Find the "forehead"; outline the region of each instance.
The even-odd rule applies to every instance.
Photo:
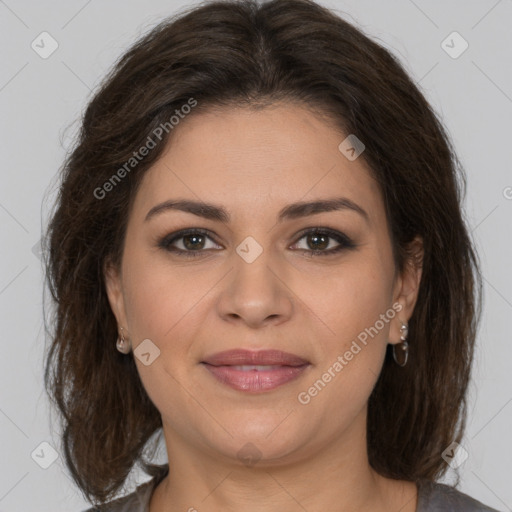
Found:
[[[292,202],[344,196],[357,202],[373,217],[380,216],[384,211],[380,190],[369,169],[362,158],[351,161],[340,152],[339,145],[347,136],[329,122],[299,104],[276,104],[260,110],[245,108],[226,108],[196,113],[183,120],[174,130],[163,155],[146,173],[139,189],[133,210],[144,214],[156,203],[178,197],[222,204],[240,216],[252,216],[263,208],[277,210]]]

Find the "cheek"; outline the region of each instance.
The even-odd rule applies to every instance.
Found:
[[[166,334],[185,316],[192,302],[200,299],[200,290],[190,284],[197,280],[193,278],[184,280],[179,268],[172,268],[161,256],[156,257],[154,252],[130,250],[127,248],[124,262],[125,302],[125,307],[130,329],[135,345],[146,338],[153,340],[160,347]]]
[[[131,266],[130,277],[126,279],[125,296],[126,311],[130,327],[130,331],[137,342],[145,338],[153,338],[162,329],[165,316],[171,321],[173,309],[168,303],[172,283],[167,283],[165,278],[153,267],[140,265],[141,266]],[[168,315],[164,315],[163,311],[167,311]]]
[[[307,303],[323,325],[322,330],[331,341],[324,347],[330,351],[342,349],[366,329],[371,327],[391,306],[390,302],[393,289],[392,270],[383,258],[375,257],[370,253],[366,254],[353,254],[346,265],[340,265],[304,280],[300,295],[307,298]],[[379,321],[379,334],[386,338],[390,324],[386,321],[383,327]]]
[[[126,256],[125,291],[125,307],[134,350],[145,339],[151,340],[161,352],[154,366],[144,367],[137,362],[143,376],[146,376],[146,369],[166,371],[177,377],[183,376],[189,366],[196,364],[197,351],[193,341],[201,338],[201,330],[205,320],[214,307],[213,300],[214,294],[207,293],[214,288],[219,279],[218,275],[206,266],[182,268],[175,263],[170,263],[166,258],[151,252],[142,251],[138,253],[134,251]]]
[[[369,251],[353,257],[347,266],[340,265],[327,279],[309,281],[309,295],[314,312],[328,328],[321,328],[325,335],[318,338],[320,350],[319,362],[299,402],[303,404],[309,401],[316,414],[321,415],[328,410],[335,414],[340,414],[339,421],[343,421],[357,414],[367,401],[382,367],[389,335],[390,323],[396,314],[390,302],[392,295],[392,267],[386,259]]]
[[[329,328],[328,335],[322,339],[321,344],[323,351],[322,357],[300,400],[302,404],[310,403],[316,414],[321,414],[328,410],[333,414],[340,414],[339,421],[345,421],[347,417],[353,417],[365,405],[379,375],[384,359],[390,323],[396,315],[391,303],[393,270],[389,260],[369,252],[359,258],[353,258],[350,265],[344,267],[340,266],[330,277],[323,289],[320,285],[313,289],[313,300],[316,305],[315,312]]]
[[[190,399],[178,382],[186,382],[186,372],[190,362],[190,341],[195,335],[194,329],[201,325],[197,315],[204,313],[201,308],[201,297],[205,294],[204,286],[191,286],[191,283],[204,281],[198,276],[192,276],[184,280],[184,274],[178,268],[173,268],[152,252],[149,256],[142,251],[129,253],[127,250],[123,269],[125,286],[125,306],[133,348],[136,352],[134,357],[143,385],[152,401],[160,411],[167,412],[175,407],[183,408]],[[149,344],[152,362],[147,366],[137,356],[137,346],[148,339],[157,347],[158,351]],[[152,354],[158,354],[154,359]],[[194,406],[192,400],[189,406]]]

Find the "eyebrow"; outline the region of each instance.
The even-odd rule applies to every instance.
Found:
[[[308,202],[297,202],[288,205],[281,210],[278,215],[278,222],[300,218],[319,213],[344,210],[353,211],[358,213],[364,218],[366,222],[369,222],[369,215],[364,209],[350,199],[342,197],[319,200]],[[149,210],[145,218],[146,221],[164,212],[172,210],[177,210],[187,212],[206,219],[225,223],[229,223],[231,218],[229,213],[221,206],[213,204],[190,200],[169,200],[155,206]]]

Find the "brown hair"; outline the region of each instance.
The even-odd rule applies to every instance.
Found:
[[[466,396],[480,311],[481,278],[475,253],[459,206],[466,188],[464,174],[445,130],[420,91],[393,55],[332,12],[308,0],[275,0],[265,3],[250,1],[213,1],[188,10],[154,28],[122,56],[86,108],[77,142],[63,167],[58,199],[47,232],[47,281],[56,306],[50,323],[52,342],[45,363],[45,386],[62,417],[64,458],[74,480],[90,502],[100,504],[118,493],[136,461],[152,476],[162,475],[162,467],[145,460],[147,440],[162,427],[161,417],[142,386],[133,358],[116,351],[117,325],[107,299],[103,271],[107,259],[120,263],[128,215],[142,175],[158,159],[169,137],[167,130],[158,145],[113,183],[112,178],[159,127],[192,98],[198,103],[192,115],[206,108],[240,106],[258,108],[280,100],[297,101],[329,116],[345,134],[356,134],[366,147],[362,157],[379,183],[385,203],[397,270],[403,270],[413,238],[421,235],[424,245],[423,271],[417,303],[409,324],[410,360],[404,368],[398,367],[387,352],[383,369],[368,404],[368,455],[371,466],[383,476],[412,481],[437,479],[447,470],[440,453],[453,441],[460,441],[465,426]],[[109,181],[109,196],[101,198],[97,191]]]

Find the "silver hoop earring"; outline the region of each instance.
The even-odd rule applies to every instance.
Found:
[[[408,325],[402,322],[400,330],[401,334],[400,339],[402,340],[401,343],[395,344],[394,343],[392,351],[393,353],[393,357],[395,361],[399,366],[404,367],[407,363],[409,350],[409,346],[407,341],[408,331]]]
[[[124,354],[128,354],[131,350],[131,345],[129,341],[125,340],[123,332],[123,328],[122,327],[120,328],[121,332],[121,333],[117,340],[116,345],[118,351]]]

